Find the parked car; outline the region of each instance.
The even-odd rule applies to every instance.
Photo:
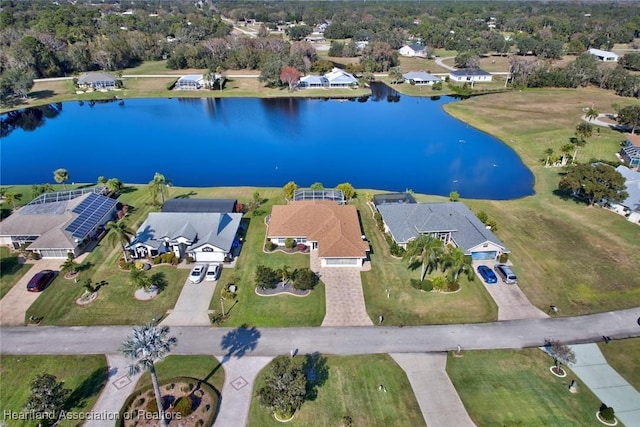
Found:
[[[497,278],[495,274],[491,269],[491,268],[485,265],[480,265],[476,268],[478,272],[482,278],[486,283],[491,284],[497,283]]]
[[[517,277],[510,267],[504,264],[496,264],[494,268],[496,272],[501,278],[504,283],[509,284],[517,284]]]
[[[52,270],[42,270],[33,276],[27,285],[27,291],[32,292],[40,292],[44,290],[54,279],[56,275],[56,272]]]
[[[206,265],[204,264],[196,264],[192,270],[189,277],[190,282],[194,283],[198,283],[202,281],[206,273]]]
[[[212,263],[208,265],[207,272],[205,276],[205,280],[208,281],[214,281],[218,279],[220,272],[221,269],[220,264]]]

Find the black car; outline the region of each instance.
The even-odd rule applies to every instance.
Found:
[[[28,292],[39,292],[43,290],[52,282],[56,275],[56,272],[52,270],[43,270],[38,273],[28,282],[27,287]]]

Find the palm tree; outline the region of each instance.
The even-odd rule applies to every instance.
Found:
[[[563,160],[562,164],[564,165],[568,161],[569,155],[573,149],[573,145],[569,143],[565,144],[564,144],[560,149],[563,154]]]
[[[128,261],[126,246],[130,241],[135,234],[128,226],[124,221],[119,221],[117,222],[111,221],[106,224],[106,229],[109,233],[107,236],[107,242],[114,247],[119,243],[121,246],[122,251],[125,262],[129,262]]]
[[[66,274],[67,272],[71,275],[76,273],[77,271],[78,265],[75,261],[71,253],[67,258],[64,263],[60,265],[61,272]]]
[[[69,174],[67,170],[62,168],[61,168],[54,170],[54,180],[59,184],[63,183],[63,188],[67,189],[65,184],[64,184],[69,178]]]
[[[546,168],[549,164],[549,162],[552,155],[553,157],[554,152],[553,148],[548,148],[545,150],[546,158],[545,166]]]
[[[575,134],[582,142],[586,142],[586,139],[592,136],[593,128],[593,127],[590,123],[582,122],[576,126]]]
[[[130,280],[132,284],[139,288],[147,289],[151,282],[151,281],[146,271],[137,268],[133,268],[130,272],[129,276],[129,280]]]
[[[422,267],[420,279],[424,280],[426,273],[431,271],[436,268],[443,251],[443,243],[441,240],[430,235],[423,235],[411,241],[407,245],[407,249],[403,257],[411,262],[419,258]]]
[[[112,178],[107,181],[106,182],[106,186],[109,191],[113,193],[117,193],[121,191],[123,188],[123,183],[117,178]]]
[[[129,375],[137,375],[141,370],[145,370],[149,371],[152,382],[162,426],[167,426],[168,424],[163,407],[163,403],[155,367],[155,362],[160,360],[168,354],[177,343],[177,338],[169,335],[169,327],[165,326],[161,327],[150,324],[134,327],[132,333],[123,343],[121,349],[122,354],[126,357],[134,360],[133,364],[129,366]]]
[[[451,278],[457,283],[460,273],[466,272],[469,280],[474,280],[474,274],[471,257],[465,255],[461,249],[456,247],[448,251],[442,263],[443,271],[450,267],[451,271]]]
[[[171,183],[171,181],[165,178],[165,176],[157,172],[156,172],[152,180],[148,184],[149,188],[154,204],[157,203],[157,199],[158,193],[161,197],[162,203],[163,205],[165,201],[165,197],[168,197],[168,188]]]
[[[22,198],[21,194],[11,192],[7,192],[5,191],[3,195],[4,200],[6,203],[10,203],[12,205],[12,209],[15,210],[16,208],[16,202],[20,200]]]
[[[590,121],[591,121],[597,118],[599,115],[598,111],[592,106],[588,108],[585,114],[585,117]]]
[[[277,270],[278,274],[281,276],[281,280],[283,284],[287,283],[290,278],[291,280],[292,274],[290,268],[290,266],[286,265],[284,265],[284,266]]]

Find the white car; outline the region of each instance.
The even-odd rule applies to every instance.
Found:
[[[205,275],[206,271],[206,265],[204,264],[196,264],[192,270],[189,276],[189,281],[193,283],[198,283],[202,281]]]
[[[220,272],[221,268],[220,264],[212,263],[208,265],[208,267],[207,272],[205,278],[206,281],[214,281],[218,279]]]

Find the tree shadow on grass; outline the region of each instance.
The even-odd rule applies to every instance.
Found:
[[[99,393],[103,389],[107,382],[108,376],[108,371],[106,367],[96,369],[96,370],[72,391],[65,403],[65,409],[68,411],[75,408],[79,408],[84,404],[85,400]]]
[[[233,357],[240,358],[244,356],[247,351],[254,351],[261,336],[260,331],[256,328],[244,324],[236,329],[230,331],[222,337],[221,344],[222,349],[227,351],[223,358],[221,363],[225,363]]]
[[[307,379],[305,401],[313,401],[317,398],[318,392],[318,388],[322,387],[326,382],[329,376],[329,368],[327,365],[327,358],[322,356],[317,352],[304,355],[305,359],[303,365],[303,370]]]
[[[37,91],[34,91],[29,93],[29,97],[31,98],[42,99],[49,98],[56,94],[55,93],[55,92],[51,90],[41,90]]]

